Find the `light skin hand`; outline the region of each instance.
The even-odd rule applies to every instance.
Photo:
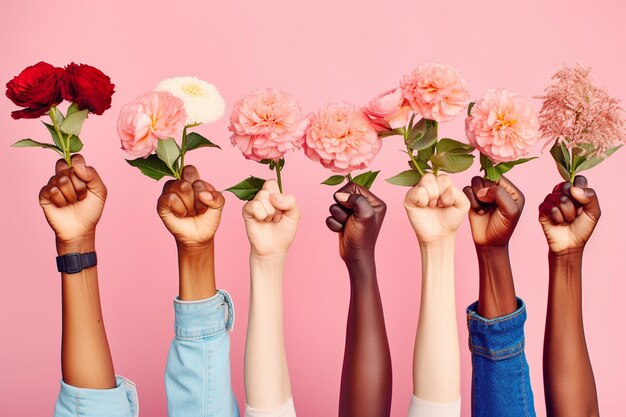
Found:
[[[443,174],[436,177],[430,173],[426,173],[418,184],[407,193],[404,203],[407,214],[420,243],[425,244],[437,244],[453,238],[470,208],[470,204],[466,196],[456,187],[452,184],[449,176]]]
[[[552,193],[547,196],[539,208],[539,218],[551,252],[558,254],[573,251],[582,251],[586,243],[590,238],[601,215],[601,209],[595,191],[588,187],[587,179],[580,175],[575,178],[573,186],[568,183],[562,183],[556,186]]]
[[[498,185],[479,177],[473,177],[471,186],[465,187],[463,191],[470,201],[471,207],[469,215],[473,238],[477,247],[502,247],[507,245],[513,233],[521,215],[525,202],[524,196],[520,190],[506,178],[502,177]]]
[[[192,250],[205,248],[212,244],[214,237],[219,225],[225,200],[221,192],[217,191],[212,185],[200,179],[200,175],[194,166],[189,165],[184,167],[181,180],[171,180],[166,183],[157,204],[157,211],[165,226],[175,238],[179,248]]]
[[[267,180],[254,199],[246,203],[243,208],[242,213],[251,247],[251,256],[262,258],[284,257],[295,237],[300,217],[300,213],[294,196],[280,193],[276,180]]]
[[[94,167],[87,166],[81,154],[74,154],[71,159],[73,167],[69,167],[64,159],[60,159],[55,165],[55,175],[51,177],[47,185],[42,188],[39,195],[39,201],[49,225],[55,232],[59,254],[74,252],[88,252],[94,250],[95,230],[103,211],[107,195],[107,189]]]
[[[376,243],[386,212],[386,204],[366,188],[351,182],[339,190],[334,196],[335,202],[329,209],[331,215],[326,219],[326,223],[330,230],[339,234],[340,257],[347,263],[359,260],[364,256],[369,258],[373,255]]]

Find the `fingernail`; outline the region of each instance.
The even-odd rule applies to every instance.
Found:
[[[335,197],[338,201],[345,202],[349,199],[350,195],[349,193],[339,192],[337,193],[335,193]]]
[[[487,188],[483,188],[479,190],[478,190],[476,194],[478,198],[479,197],[483,197],[487,195],[488,190]]]
[[[199,196],[206,200],[213,200],[213,197],[211,193],[204,191],[200,193]]]

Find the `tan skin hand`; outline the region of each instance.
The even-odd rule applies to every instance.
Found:
[[[551,252],[558,253],[583,249],[593,232],[601,216],[601,209],[595,191],[589,187],[586,178],[580,175],[575,178],[573,186],[568,183],[562,183],[556,186],[552,193],[547,196],[539,208],[539,218]]]
[[[404,203],[407,214],[420,243],[427,244],[441,242],[453,237],[463,221],[470,207],[467,197],[456,187],[452,184],[449,177],[443,174],[436,177],[430,173],[426,173],[418,184],[407,193]]]
[[[262,257],[285,256],[295,237],[300,217],[300,213],[293,195],[281,194],[277,182],[273,180],[267,180],[254,199],[245,204],[242,211],[248,237],[251,247],[251,255]]]
[[[474,242],[479,247],[498,247],[507,245],[513,233],[521,215],[525,202],[524,196],[520,190],[506,178],[502,177],[498,185],[480,177],[473,177],[472,185],[464,188],[464,192],[470,201],[471,207],[469,214],[470,223]]]
[[[55,174],[41,190],[39,196],[39,202],[49,224],[54,231],[59,243],[76,241],[88,238],[93,238],[97,224],[102,214],[107,196],[107,189],[95,169],[86,165],[85,160],[80,154],[74,154],[71,159],[73,167],[69,167],[65,160],[61,159],[56,163]]]
[[[162,193],[157,202],[157,211],[165,226],[175,238],[179,245],[190,248],[201,247],[211,244],[213,240],[219,225],[225,200],[221,192],[217,191],[212,185],[200,179],[200,175],[194,166],[189,165],[184,167],[181,180],[170,180],[164,185]]]

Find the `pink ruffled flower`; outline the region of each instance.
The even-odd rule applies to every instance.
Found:
[[[539,139],[539,123],[537,115],[534,111],[530,102],[524,98],[510,91],[502,89],[491,89],[472,107],[471,116],[466,119],[466,134],[470,144],[495,163],[507,162],[516,160],[526,156]]]
[[[306,132],[306,138],[304,148],[306,155],[311,159],[319,162],[325,167],[337,173],[346,174],[354,170],[366,168],[380,150],[382,143],[378,136],[374,125],[361,108],[345,103],[327,105],[315,113],[309,115],[310,124]]]
[[[118,121],[118,133],[121,139],[123,149],[132,156],[145,158],[157,149],[158,140],[182,135],[187,115],[185,111],[183,102],[168,92],[158,92],[152,91],[143,94],[130,103],[126,104],[122,109]]]
[[[457,70],[449,65],[428,62],[420,65],[409,74],[405,75],[401,81],[400,86],[406,99],[410,104],[415,112],[427,119],[442,122],[450,120],[465,109],[469,104],[470,96],[466,83]]]
[[[401,88],[397,88],[385,92],[372,99],[368,105],[364,108],[364,112],[368,115],[374,124],[377,131],[381,132],[403,127],[407,125],[413,113],[412,108],[405,99]]]
[[[266,160],[279,161],[287,151],[300,149],[304,140],[304,135],[309,121],[304,118],[300,107],[294,98],[287,92],[269,88],[268,89],[258,90],[238,101],[234,106],[230,119],[229,131],[233,132],[231,139],[232,144],[240,149],[246,158],[257,161]]]

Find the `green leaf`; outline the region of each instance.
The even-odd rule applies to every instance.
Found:
[[[72,103],[68,108],[66,113],[68,117],[69,116],[74,113],[78,111],[80,111],[80,109],[77,103]]]
[[[571,181],[569,172],[561,163],[557,162],[556,163],[557,169],[562,178],[566,181],[569,182]]]
[[[425,163],[429,161],[432,156],[435,152],[436,146],[436,144],[433,144],[432,146],[419,150],[417,156],[418,160],[425,162]]]
[[[481,153],[480,156],[480,161],[481,169],[483,170],[487,170],[485,169],[489,168],[493,167],[493,163],[488,157]]]
[[[439,153],[444,153],[463,154],[467,154],[472,152],[476,149],[469,144],[460,142],[450,138],[442,138],[437,142],[436,147]]]
[[[363,173],[353,178],[352,181],[353,182],[364,187],[368,189],[371,188],[372,185],[378,175],[380,171],[369,171],[364,173]]]
[[[84,122],[87,118],[89,109],[82,110],[76,111],[68,115],[65,119],[60,125],[61,132],[77,136],[80,135],[81,130]]]
[[[418,158],[419,159],[416,159],[417,164],[422,171],[431,170],[431,169],[430,165],[426,162]],[[412,160],[409,160],[408,163],[410,169],[418,171],[414,164]]]
[[[62,156],[63,156],[63,151],[56,146],[56,145],[38,142],[31,139],[22,139],[11,145],[13,147],[37,147],[53,149],[54,150]]]
[[[65,116],[60,112],[56,106],[54,107],[52,107],[51,110],[58,125],[62,124],[65,119]]]
[[[456,173],[464,171],[473,165],[474,155],[470,154],[455,154],[446,152],[434,155],[430,158],[434,168],[449,173]]]
[[[501,174],[503,174],[511,170],[514,166],[522,164],[532,160],[537,159],[537,157],[532,157],[528,158],[523,158],[513,161],[502,163],[497,164],[495,167]]]
[[[497,183],[498,183],[502,175],[502,174],[498,169],[494,167],[491,167],[485,170],[485,178],[492,182]]]
[[[274,161],[270,159],[264,159],[260,161],[259,162],[259,163],[269,165]]]
[[[333,175],[320,184],[334,186],[343,183],[346,178],[342,175]]]
[[[609,157],[624,145],[620,145],[615,147],[607,149],[604,154],[605,155],[600,156],[592,157],[585,160],[581,163],[575,168],[575,173],[580,172],[594,167]]]
[[[185,147],[187,152],[198,148],[205,147],[211,147],[220,149],[222,148],[196,132],[192,132],[187,134],[186,142]]]
[[[471,111],[474,106],[477,103],[473,102],[470,102],[468,106],[467,115],[469,118],[471,115]]]
[[[165,176],[174,176],[168,167],[158,156],[154,154],[150,154],[147,158],[139,158],[132,160],[126,160],[130,165],[139,168],[142,173],[147,176],[158,181]]]
[[[411,132],[406,142],[407,147],[414,150],[421,150],[429,147],[436,143],[438,135],[438,125],[436,121],[425,119],[421,119],[415,126]]]
[[[44,122],[42,122],[46,127],[51,135],[53,140],[55,144],[59,149],[63,149],[63,146],[61,141],[58,136],[54,127],[54,126]]]
[[[72,135],[70,138],[70,145],[69,149],[70,153],[74,153],[79,152],[83,149],[83,144],[79,137],[77,136]]]
[[[418,171],[414,170],[408,170],[400,173],[390,178],[386,179],[386,181],[392,184],[396,185],[405,186],[409,186],[411,187],[417,184],[421,180],[421,175]]]
[[[181,153],[178,145],[173,138],[169,138],[165,139],[159,139],[157,147],[157,154],[158,158],[162,160],[169,167],[173,170],[176,170],[175,163],[179,158]]]
[[[256,195],[262,188],[265,181],[266,180],[251,176],[246,179],[235,185],[225,190],[230,192],[236,195],[239,199],[247,201],[252,200]]]
[[[557,140],[551,148],[550,152],[556,162],[562,166],[565,170],[569,171],[571,164],[569,151],[565,145],[561,143]]]
[[[378,132],[378,137],[382,139],[388,137],[397,135],[398,134],[393,131],[381,131],[383,132]]]

